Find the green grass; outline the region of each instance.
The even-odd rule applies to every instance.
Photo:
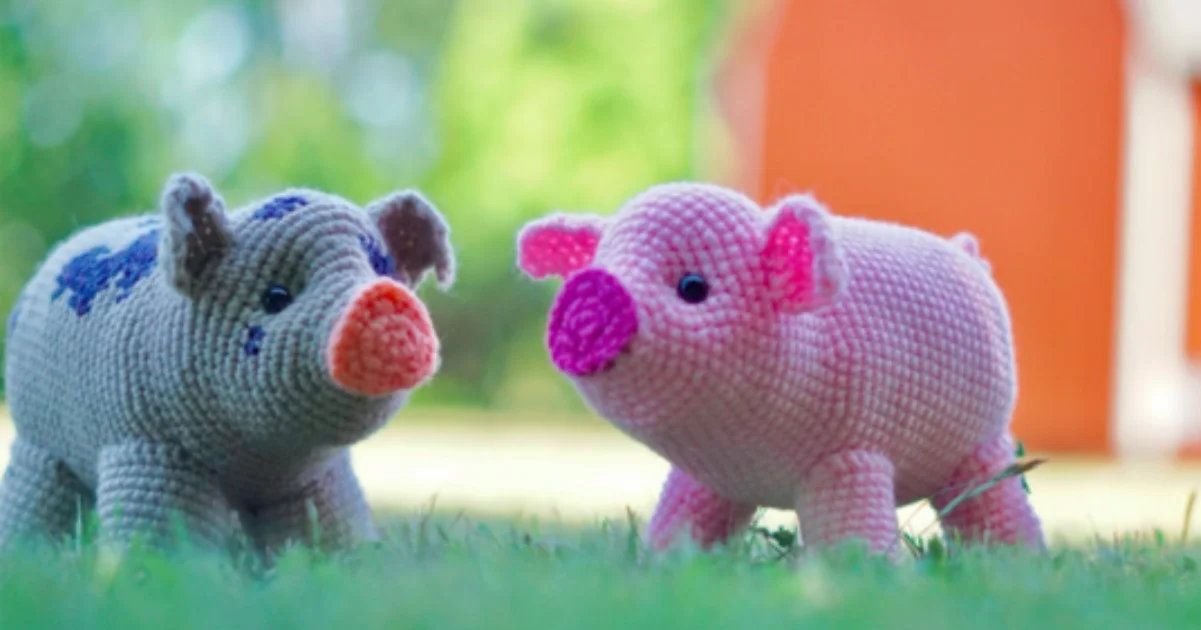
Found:
[[[586,528],[541,525],[532,521],[475,522],[465,518],[417,517],[389,520],[382,544],[335,556],[322,556],[300,547],[287,551],[273,568],[198,552],[155,553],[132,550],[119,565],[107,561],[94,545],[19,550],[0,556],[0,628],[754,628],[814,627],[887,628],[1061,628],[1196,627],[1201,617],[1200,548],[1183,546],[1162,536],[1131,537],[1033,555],[1014,550],[948,549],[927,543],[925,556],[894,566],[849,547],[804,559],[784,536],[751,531],[725,549],[707,552],[684,546],[663,554],[650,554],[641,546],[639,524],[602,522]]]

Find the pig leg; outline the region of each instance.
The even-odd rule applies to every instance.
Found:
[[[16,540],[35,536],[51,542],[56,542],[72,534],[82,516],[81,512],[92,507],[91,492],[62,462],[40,447],[31,444],[18,437],[11,448],[9,464],[0,483],[0,546],[7,546]]]
[[[676,467],[672,467],[664,485],[657,507],[648,527],[649,540],[653,549],[662,550],[669,546],[684,529],[689,529],[692,538],[703,548],[708,548],[717,543],[723,543],[734,533],[747,525],[757,510],[757,506],[732,501],[718,495]]]
[[[811,469],[802,480],[802,489],[797,506],[803,542],[807,547],[833,546],[855,539],[866,542],[872,553],[891,554],[896,552],[898,536],[893,464],[884,454],[875,451],[853,450],[828,456]]]
[[[102,534],[106,542],[124,545],[138,538],[155,547],[166,546],[182,533],[188,542],[204,545],[220,546],[228,542],[236,524],[231,508],[215,476],[180,447],[168,444],[134,441],[102,448],[99,456],[97,502]]]
[[[378,540],[378,535],[372,522],[370,508],[352,467],[348,452],[342,452],[322,475],[310,482],[298,492],[274,502],[249,509],[247,515],[249,531],[259,548],[270,553],[278,551],[290,541],[299,544],[312,544],[326,551],[350,548],[361,542]]]
[[[1017,476],[1006,479],[975,497],[960,502],[940,520],[946,534],[959,537],[961,541],[971,543],[991,543],[1009,545],[1023,545],[1038,549],[1045,547],[1040,523]],[[958,496],[987,482],[1016,461],[1013,444],[1008,434],[1002,434],[983,443],[958,466],[951,479],[946,490],[935,495],[931,501],[934,508],[940,513]]]

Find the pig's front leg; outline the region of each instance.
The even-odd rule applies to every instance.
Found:
[[[28,537],[37,537],[56,542],[71,534],[82,516],[81,511],[90,509],[92,502],[91,492],[69,469],[66,464],[46,450],[18,436],[11,448],[9,462],[0,485],[0,547],[4,547],[17,540]]]
[[[828,456],[809,471],[803,481],[797,509],[804,544],[808,547],[835,545],[855,539],[866,542],[871,552],[890,555],[896,552],[895,544],[898,536],[893,465],[887,457],[875,451],[853,450]]]
[[[259,548],[270,553],[276,552],[289,543],[315,546],[326,551],[349,548],[361,542],[377,540],[378,535],[372,522],[370,509],[350,462],[349,452],[342,451],[322,475],[311,481],[300,491],[268,504],[252,507],[246,515],[248,530]]]
[[[219,546],[228,542],[236,524],[236,519],[215,475],[178,445],[132,441],[103,448],[99,454],[98,471],[97,506],[103,538],[109,543],[126,544],[138,537],[153,546],[165,546],[176,541],[176,534],[184,534],[190,543]],[[182,533],[176,528],[183,525]]]
[[[747,525],[757,510],[757,506],[732,501],[717,494],[676,467],[672,467],[664,485],[657,507],[648,527],[648,535],[652,549],[661,550],[669,546],[685,529],[702,548],[725,542],[731,535]]]

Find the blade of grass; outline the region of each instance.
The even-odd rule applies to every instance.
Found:
[[[1181,542],[1182,544],[1186,544],[1190,533],[1192,516],[1197,496],[1197,490],[1192,490],[1189,494],[1186,504],[1185,511]]]
[[[934,525],[939,520],[964,501],[981,494],[1007,478],[1020,475],[1044,463],[1046,459],[1036,459],[1024,463],[1018,462],[1008,467],[981,485],[972,487],[969,483],[956,484],[943,488],[923,501],[933,507],[933,498],[964,487],[964,492],[958,496],[941,511],[935,513],[937,518],[916,534],[917,538],[923,537]],[[890,550],[898,544],[903,542],[915,555],[922,553],[906,535],[906,530],[921,508],[913,511],[906,520],[899,528],[897,536],[890,547]],[[1024,449],[1019,446],[1019,456],[1024,453]]]
[[[1015,462],[987,481],[968,490],[958,496],[936,513],[940,519],[945,518],[948,514],[965,501],[978,496],[1001,483],[1007,479],[1021,475],[1045,463],[1046,459],[1036,459],[1023,462]]]

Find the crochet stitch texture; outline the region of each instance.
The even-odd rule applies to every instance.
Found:
[[[5,365],[9,403],[18,434],[0,488],[0,545],[25,537],[63,538],[73,532],[81,506],[98,510],[103,536],[121,544],[140,536],[155,546],[170,542],[180,523],[194,543],[220,545],[242,527],[259,550],[270,551],[292,540],[336,549],[376,537],[369,510],[352,467],[347,447],[373,433],[438,369],[439,343],[424,304],[412,293],[430,269],[444,288],[453,283],[454,261],[445,220],[415,191],[395,192],[360,208],[341,198],[315,190],[291,189],[229,213],[209,182],[198,174],[177,174],[167,180],[157,214],[111,221],[80,231],[56,247],[23,290],[10,321]]]
[[[971,234],[944,238],[907,226],[833,215],[811,195],[789,195],[766,211],[741,194],[708,184],[676,183],[652,187],[628,201],[614,217],[555,213],[527,224],[518,235],[518,265],[533,278],[565,277],[550,314],[546,341],[553,361],[597,412],[673,464],[649,527],[650,543],[661,549],[685,532],[705,547],[724,540],[747,524],[760,506],[797,510],[805,544],[828,545],[858,538],[875,552],[895,553],[900,546],[895,507],[930,496],[938,509],[1015,461],[1008,427],[1016,396],[1015,361],[1008,308]],[[1017,477],[956,506],[942,526],[965,541],[1044,545],[1042,530]]]

